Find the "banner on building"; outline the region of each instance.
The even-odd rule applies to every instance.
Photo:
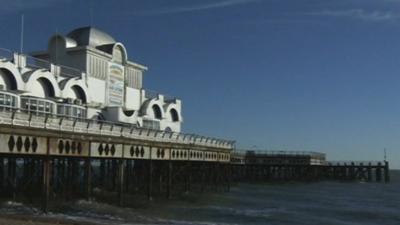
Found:
[[[124,67],[121,65],[114,63],[109,62],[108,67],[108,105],[111,106],[123,106],[124,96]]]

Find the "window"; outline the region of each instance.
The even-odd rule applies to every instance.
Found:
[[[160,130],[160,123],[159,121],[149,120],[143,120],[143,127],[148,129],[159,130]]]
[[[49,100],[32,97],[21,97],[21,107],[22,109],[26,109],[29,112],[33,113],[37,115],[51,114],[55,112],[54,111],[55,103]]]
[[[61,116],[77,118],[86,118],[87,114],[86,113],[86,108],[81,106],[69,104],[58,104],[57,107],[57,114]]]
[[[4,92],[0,92],[0,112],[3,111],[10,111],[14,108],[17,108],[17,97],[14,95]]]
[[[154,118],[162,120],[160,119],[162,119],[162,115],[161,110],[159,106],[155,104],[155,105],[152,106],[153,114],[154,114]]]
[[[175,109],[171,109],[170,112],[171,120],[174,122],[178,122],[179,121],[179,117],[177,111]]]

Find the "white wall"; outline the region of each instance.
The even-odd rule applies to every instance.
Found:
[[[122,122],[135,124],[138,123],[142,124],[143,119],[148,119],[155,120],[152,108],[153,104],[157,104],[160,106],[163,115],[160,121],[160,129],[164,130],[169,127],[176,132],[180,132],[183,119],[181,111],[182,105],[181,100],[171,103],[165,103],[163,95],[159,95],[157,99],[152,100],[143,111],[145,112],[143,116],[139,117],[139,112],[146,101],[144,89],[137,89],[129,87],[125,88],[126,99],[124,108],[118,107],[110,107],[106,108],[106,81],[93,77],[87,76],[87,97],[89,105],[87,112],[88,118],[91,118],[101,112],[105,116],[107,120],[118,122]],[[6,66],[10,67],[12,63],[12,68],[8,68],[8,70],[12,71],[17,80],[19,90],[23,91],[27,91],[26,95],[31,95],[39,97],[46,97],[42,86],[37,80],[38,78],[43,77],[49,79],[53,84],[56,97],[69,98],[76,98],[75,93],[71,90],[60,90],[58,83],[65,78],[61,76],[57,76],[47,71],[39,70],[35,70],[32,74],[29,67],[21,69],[25,72],[22,76],[19,72],[16,65],[11,62],[0,62],[0,67],[6,68]],[[179,117],[179,121],[177,122],[172,121],[169,110],[172,107],[177,110]],[[135,112],[132,116],[128,116],[124,113],[123,109],[130,110],[134,110]],[[0,75],[0,84],[5,84],[5,79]],[[24,82],[22,79],[24,76]]]
[[[120,107],[108,107],[104,109],[103,108],[102,112],[106,119],[106,120],[115,122],[119,122],[135,124],[137,123],[137,117],[138,111],[134,111],[136,112],[131,116],[128,116],[124,114],[123,109]]]
[[[92,77],[88,77],[88,95],[90,95],[91,102],[100,103],[104,105],[106,104],[105,100],[106,90],[106,85],[105,81]]]
[[[102,112],[100,111],[102,110],[98,109],[88,107],[87,110],[87,118],[92,119],[95,115],[97,118],[98,113]]]
[[[140,90],[128,87],[126,87],[125,90],[126,97],[125,102],[125,106],[127,109],[134,110],[139,110],[141,106],[140,99],[140,94],[141,94]]]

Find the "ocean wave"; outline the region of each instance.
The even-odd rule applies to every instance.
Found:
[[[225,207],[223,206],[211,205],[213,206],[207,206],[202,208],[206,210],[214,211],[214,213],[231,215],[234,216],[258,217],[265,218],[269,218],[273,215],[280,213],[284,213],[286,210],[283,208],[279,208],[275,207],[258,209],[240,208]]]
[[[33,215],[37,215],[41,213],[41,210],[38,209],[32,206],[26,205],[24,203],[12,201],[7,201],[0,204],[0,214],[19,214],[21,213]]]

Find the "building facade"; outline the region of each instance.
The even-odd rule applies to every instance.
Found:
[[[16,109],[39,115],[49,114],[67,117],[100,120],[157,130],[180,132],[183,120],[181,111],[182,107],[181,100],[143,89],[143,75],[147,71],[147,67],[129,60],[127,51],[122,43],[118,42],[108,34],[98,29],[91,27],[84,27],[73,30],[66,35],[55,34],[51,37],[46,51],[36,52],[29,55],[12,53],[3,49],[0,55],[0,111],[11,111]]]

